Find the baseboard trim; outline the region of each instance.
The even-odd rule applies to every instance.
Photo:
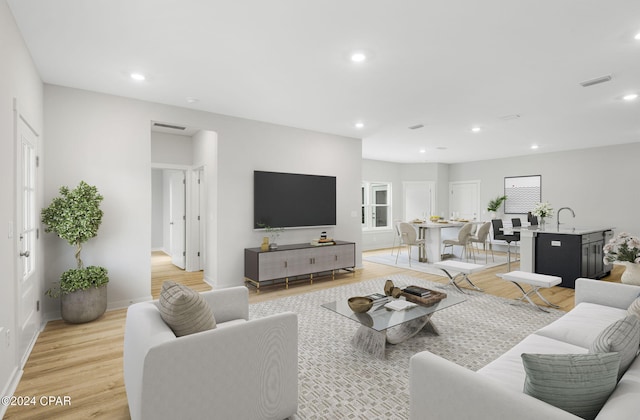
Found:
[[[10,396],[14,395],[16,389],[19,383],[24,372],[23,369],[19,369],[16,367],[11,375],[10,379],[5,386],[0,394],[0,396]],[[0,419],[4,418],[6,411],[8,407],[3,404],[0,404]]]

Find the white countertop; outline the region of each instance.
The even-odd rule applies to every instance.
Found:
[[[575,235],[581,235],[605,231],[614,229],[615,228],[610,226],[588,227],[574,227],[562,224],[558,227],[555,223],[547,223],[544,228],[536,226],[506,228],[505,231],[511,230],[514,231],[518,231],[522,233],[530,233],[534,234],[545,233]]]
[[[471,221],[467,222],[457,221],[447,221],[446,223],[442,223],[432,222],[429,221],[424,223],[411,223],[418,227],[425,228],[437,228],[458,227],[462,226],[468,223],[483,223],[481,222]]]

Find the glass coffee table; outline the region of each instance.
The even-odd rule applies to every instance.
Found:
[[[373,307],[367,313],[355,313],[349,308],[347,299],[326,303],[321,306],[361,324],[351,341],[353,346],[382,359],[386,358],[386,343],[395,344],[402,342],[412,337],[424,328],[434,333],[439,334],[437,327],[433,324],[431,318],[434,313],[465,301],[463,297],[448,295],[442,300],[429,306],[418,305],[401,311],[390,310],[384,307],[384,303]]]

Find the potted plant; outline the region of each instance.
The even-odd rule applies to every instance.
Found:
[[[93,266],[85,267],[81,258],[82,244],[96,236],[104,214],[100,208],[100,204],[103,198],[98,192],[96,187],[81,181],[75,189],[71,190],[65,186],[59,188],[60,196],[54,198],[48,207],[42,210],[41,214],[42,222],[46,225],[45,232],[53,232],[66,241],[75,248],[76,267],[62,273],[59,283],[45,293],[51,297],[60,297],[61,307],[61,315],[64,320],[71,323],[82,323],[94,320],[101,316],[106,311],[107,301],[107,293],[106,286],[109,280],[105,267]]]
[[[621,281],[628,284],[640,285],[640,239],[625,232],[622,232],[612,239],[604,246],[603,251],[605,255],[604,260],[604,264],[615,264],[625,266],[625,270],[622,274]]]
[[[545,218],[549,218],[553,217],[553,209],[551,205],[547,202],[538,202],[535,206],[532,212],[534,216],[538,217],[540,226],[543,227],[545,226]]]
[[[502,196],[498,196],[494,199],[490,200],[487,206],[487,211],[489,211],[491,215],[491,219],[495,219],[496,218],[496,214],[498,210],[502,204],[507,198],[507,197],[508,196],[504,195]]]
[[[280,233],[284,231],[284,228],[280,227],[272,227],[266,224],[262,223],[258,223],[258,226],[264,229],[271,238],[270,242],[263,240],[263,244],[268,243],[268,250],[273,250],[277,249],[277,245],[276,241],[280,235]]]

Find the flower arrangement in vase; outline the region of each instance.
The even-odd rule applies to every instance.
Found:
[[[622,232],[608,242],[603,249],[604,255],[604,263],[609,264],[613,263],[626,266],[625,270],[622,275],[621,281],[624,283],[640,285],[640,239],[625,232]]]
[[[535,206],[532,212],[533,215],[539,218],[539,224],[544,227],[545,222],[545,218],[549,217],[553,217],[552,213],[553,209],[549,202],[538,202]]]

